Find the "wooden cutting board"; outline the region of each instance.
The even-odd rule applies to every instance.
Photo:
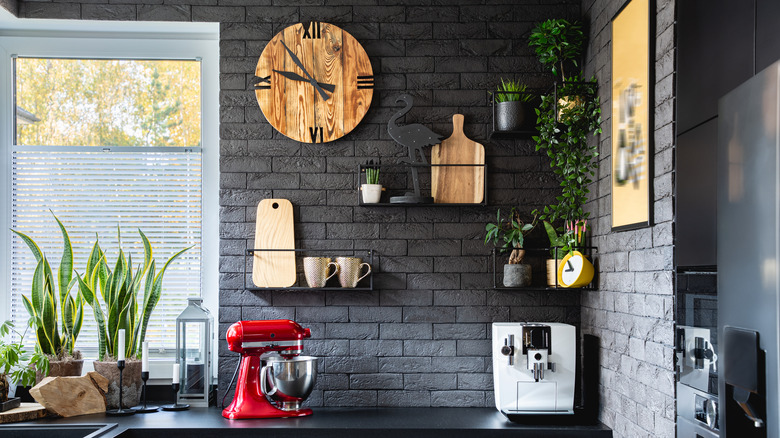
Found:
[[[293,210],[292,205],[288,199],[265,199],[260,202],[257,209],[254,249],[295,249]],[[255,251],[253,259],[253,281],[256,287],[289,287],[294,285],[296,281],[296,255],[294,251]]]
[[[433,166],[431,170],[432,174],[432,194],[435,203],[481,203],[484,198],[484,166]],[[474,164],[485,165],[485,150],[483,145],[466,137],[463,131],[464,116],[456,113],[453,117],[453,132],[451,136],[432,148],[431,164]]]
[[[5,423],[10,423],[35,420],[47,416],[47,411],[41,404],[35,403],[21,403],[21,406],[5,412],[0,413],[0,424]]]

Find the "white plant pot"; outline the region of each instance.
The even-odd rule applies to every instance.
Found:
[[[381,197],[382,191],[382,184],[362,184],[361,189],[362,199],[363,203],[379,203]]]

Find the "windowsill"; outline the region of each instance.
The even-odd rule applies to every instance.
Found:
[[[147,383],[149,385],[170,385],[172,382],[172,371],[175,361],[172,359],[164,359],[150,360],[149,367],[150,378]],[[85,359],[82,371],[82,375],[86,375],[89,371],[94,371],[93,363],[94,359]]]

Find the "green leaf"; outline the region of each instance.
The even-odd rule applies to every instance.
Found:
[[[59,286],[59,302],[64,304],[65,298],[69,292],[69,286],[71,284],[73,269],[73,253],[71,243],[67,231],[61,221],[52,213],[61,231],[63,239],[63,252],[58,272]]]
[[[45,284],[44,267],[44,261],[42,258],[37,265],[33,275],[31,293],[31,300],[32,306],[35,311],[35,315],[42,315],[44,306],[44,288]]]
[[[102,257],[102,252],[100,248],[97,239],[93,245],[93,246],[88,259],[87,262],[85,274],[85,278],[91,279],[94,271]],[[96,286],[94,284],[90,284],[90,287],[94,288]]]
[[[162,285],[163,277],[169,265],[182,254],[193,247],[187,247],[176,253],[168,259],[159,273],[154,277],[154,281],[150,292],[148,301],[145,301],[143,310],[144,314],[142,320],[143,321],[139,338],[138,345],[142,345],[145,335],[149,319],[154,308],[159,300],[162,290]]]
[[[40,262],[43,257],[43,253],[34,241],[30,237],[25,234],[18,231],[12,229],[11,231],[20,236],[25,243],[29,248],[35,257],[37,262]]]

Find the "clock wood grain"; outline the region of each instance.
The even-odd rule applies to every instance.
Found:
[[[315,106],[319,106],[323,108],[316,108],[316,125],[324,130],[324,143],[344,136],[344,105],[342,31],[335,26],[323,23],[321,29],[321,38],[314,40],[315,77],[321,82],[335,85],[335,91],[331,94],[331,98],[323,103],[321,99],[315,102]]]
[[[370,61],[364,49],[349,33],[332,24],[307,22],[289,26],[273,37],[262,52],[257,64],[255,75],[262,78],[270,76],[270,88],[255,90],[256,99],[267,120],[280,133],[294,140],[310,143],[329,142],[342,137],[352,131],[361,121],[369,109],[373,95],[373,72]],[[298,67],[284,47],[282,42],[298,57],[303,66],[316,82],[333,86],[333,92],[327,92],[327,101],[317,92],[302,69]],[[274,70],[296,74],[307,80],[297,80],[286,78]]]

